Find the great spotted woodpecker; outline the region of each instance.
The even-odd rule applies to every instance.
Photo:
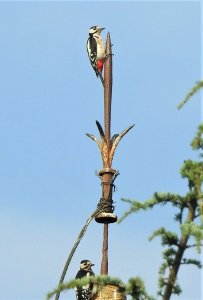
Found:
[[[104,28],[97,26],[92,26],[89,31],[89,37],[87,41],[87,51],[90,62],[95,72],[97,77],[99,76],[104,86],[104,81],[102,75],[103,66],[106,56],[104,43],[100,35],[101,31],[106,28]]]
[[[88,300],[92,299],[93,294],[97,292],[96,291],[95,288],[93,284],[89,284],[80,288],[76,288],[76,299],[79,300]],[[89,276],[93,276],[95,275],[91,268],[91,267],[95,265],[88,260],[82,260],[80,263],[80,269],[77,273],[75,278],[78,279]]]

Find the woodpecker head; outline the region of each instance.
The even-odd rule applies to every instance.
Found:
[[[94,265],[91,261],[87,260],[82,260],[80,263],[80,268],[81,270],[90,271],[92,266],[94,266]]]
[[[105,29],[106,28],[104,28],[97,26],[92,26],[89,31],[89,36],[94,35],[100,35],[101,31]]]

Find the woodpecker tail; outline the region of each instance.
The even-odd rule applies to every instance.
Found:
[[[104,80],[101,73],[99,72],[98,71],[98,76],[99,76],[101,81],[104,87]]]

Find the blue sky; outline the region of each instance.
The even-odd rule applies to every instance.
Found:
[[[85,136],[86,131],[98,135],[94,120],[99,120],[103,125],[103,96],[100,82],[90,67],[86,51],[86,43],[89,27],[96,25],[104,26],[103,38],[110,30],[113,47],[113,70],[112,135],[135,123],[135,128],[122,140],[116,152],[113,167],[121,172],[116,181],[117,190],[114,196],[117,216],[121,216],[129,207],[119,200],[123,197],[145,201],[156,191],[167,191],[184,194],[187,190],[187,184],[178,173],[184,159],[198,157],[190,148],[190,143],[201,120],[200,92],[181,111],[177,111],[176,106],[195,82],[201,78],[201,10],[199,1],[177,2],[105,2],[63,2],[0,2],[0,34],[1,40],[0,71],[0,138],[1,142],[0,153],[0,204],[1,266],[0,277],[1,287],[0,300],[42,300],[46,293],[56,286],[67,256],[83,224],[95,208],[101,195],[101,185],[94,171],[103,168],[97,146]],[[162,262],[160,240],[149,242],[148,238],[154,230],[161,226],[174,230],[173,210],[168,207],[131,216],[119,225],[111,225],[109,235],[109,274],[125,280],[137,275],[142,277],[150,294],[156,294],[159,264]],[[94,273],[99,274],[101,257],[102,235],[102,225],[92,222],[71,263],[66,280],[73,278],[77,271],[80,260],[88,258],[95,262]],[[178,278],[184,292],[178,299],[183,300],[200,300],[200,272],[194,267],[183,267]],[[60,299],[74,299],[74,293],[70,292]],[[194,251],[191,256],[197,257]]]

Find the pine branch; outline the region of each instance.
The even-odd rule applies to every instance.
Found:
[[[163,279],[163,277],[162,277],[165,273],[168,267],[169,267],[167,262],[165,260],[161,265],[159,269],[159,275],[161,276],[160,279]],[[163,283],[166,281],[162,280],[164,281],[161,280],[159,283],[159,287],[163,288],[162,287],[166,284]]]
[[[170,203],[175,206],[182,207],[184,207],[185,202],[186,204],[186,199],[178,194],[170,193],[154,193],[154,198],[157,204],[163,204]]]
[[[123,215],[117,222],[117,223],[121,223],[125,218],[131,214],[136,212],[142,209],[145,209],[145,207],[144,203],[139,202],[135,200],[126,199],[122,198],[121,201],[125,202],[130,204],[131,206],[129,210],[123,214]]]
[[[179,109],[181,109],[188,101],[191,97],[203,87],[203,81],[197,81],[197,83],[196,83],[185,97],[181,103],[176,107]]]
[[[180,295],[182,292],[182,290],[179,284],[177,283],[176,283],[173,288],[173,294]]]
[[[174,220],[178,222],[180,223],[178,224],[182,224],[183,220],[183,216],[184,208],[181,208],[180,211],[180,213],[179,211],[176,215],[175,213]]]
[[[187,249],[192,248],[198,247],[197,246],[197,244],[192,244],[194,245],[187,245],[186,247]],[[203,247],[203,244],[201,244],[200,247]]]
[[[99,276],[93,277],[95,276],[91,276],[87,277],[83,277],[82,279],[75,279],[68,282],[60,285],[55,289],[47,294],[46,300],[48,300],[50,299],[56,294],[63,291],[76,288],[76,287],[80,288],[89,284],[94,284],[102,286],[108,285],[109,284],[117,286],[122,289],[124,290],[125,288],[124,284],[122,282],[119,278],[107,276]]]
[[[166,230],[164,227],[162,227],[160,228],[154,232],[150,238],[149,239],[150,241],[156,237],[159,236],[161,236],[162,244],[163,246],[167,245],[172,246],[179,246],[178,243],[178,238],[177,234],[173,232],[167,231]]]
[[[131,296],[132,298],[132,300],[156,300],[153,297],[148,295],[146,291],[145,286],[142,280],[138,277],[134,278],[130,278],[127,285],[126,286],[126,290],[127,294]]]
[[[120,223],[128,216],[133,213],[139,212],[141,210],[145,210],[152,209],[154,206],[159,205],[166,205],[167,203],[171,203],[172,205],[177,206],[182,208],[186,207],[186,201],[185,197],[183,197],[177,194],[169,193],[154,193],[153,197],[151,199],[147,200],[144,202],[140,202],[136,200],[133,200],[122,198],[121,201],[131,204],[129,205],[131,206],[128,211],[124,213],[122,217],[118,220],[118,223]]]
[[[186,222],[186,223],[181,225],[181,229],[183,237],[184,236],[193,236],[195,238],[197,251],[200,252],[201,250],[201,242],[203,239],[203,225],[197,225],[196,223],[192,222]]]
[[[190,187],[192,188],[196,186],[197,187],[201,187],[201,185],[203,181],[203,162],[196,162],[192,160],[185,160],[180,172],[183,178],[187,178],[188,179],[190,183]]]
[[[146,291],[145,286],[142,280],[138,277],[129,279],[128,283],[124,284],[119,278],[102,275],[104,276],[99,276],[93,277],[95,276],[84,277],[81,279],[75,279],[68,282],[60,285],[55,289],[47,294],[46,300],[50,300],[53,296],[59,292],[65,291],[70,289],[79,288],[80,288],[89,284],[94,284],[100,287],[108,285],[113,285],[119,287],[120,290],[124,292],[124,291],[129,295],[130,295],[132,300],[156,300],[153,297],[148,295]]]
[[[199,218],[201,214],[199,213],[195,215],[194,219],[195,219]]]
[[[199,125],[198,130],[196,134],[194,139],[193,140],[191,144],[191,147],[195,150],[203,150],[203,137],[202,139],[203,131],[203,123]]]
[[[173,259],[173,263],[170,268],[169,271],[168,280],[167,278],[167,283],[165,286],[163,296],[163,300],[169,300],[172,294],[177,294],[178,296],[181,292],[181,289],[177,282],[177,277],[181,264],[183,261],[183,257],[186,250],[187,249],[188,241],[191,235],[190,236],[191,231],[187,226],[186,228],[187,225],[193,223],[197,206],[194,203],[193,199],[191,200],[191,204],[192,205],[188,206],[188,212],[185,223],[181,226],[182,230],[180,238],[177,243],[178,245],[175,255]],[[185,233],[184,231],[183,229],[185,229]]]
[[[200,261],[195,259],[189,259],[183,258],[181,264],[184,265],[192,264],[196,266],[200,269],[202,268],[202,265]]]
[[[155,193],[151,199],[144,202],[140,202],[132,200],[126,199],[121,199],[125,202],[129,203],[131,206],[129,210],[126,213],[119,221],[121,221],[128,215],[132,213],[153,208],[156,205],[164,205],[169,203],[178,208],[180,212],[174,217],[179,221],[181,225],[182,233],[180,239],[176,233],[167,230],[163,227],[162,227],[155,231],[149,239],[151,240],[159,235],[161,237],[161,241],[163,246],[169,246],[163,253],[164,261],[161,266],[159,272],[160,276],[159,281],[159,285],[160,289],[159,294],[163,296],[163,300],[170,300],[171,294],[175,294],[179,295],[181,293],[181,289],[177,282],[177,275],[180,267],[184,261],[183,258],[184,253],[187,248],[188,239],[191,235],[196,236],[196,244],[200,249],[200,242],[203,238],[200,234],[203,234],[202,226],[197,225],[192,231],[188,225],[194,220],[197,215],[196,213],[197,205],[197,191],[198,190],[194,189],[184,196],[184,197],[176,194],[168,193]],[[188,215],[184,224],[182,224],[183,220],[183,213],[184,209],[188,209]],[[199,168],[199,165],[194,164],[189,162],[189,168],[186,168],[187,173],[191,166]],[[163,277],[167,269],[169,273],[167,278]],[[190,175],[194,173],[191,171]],[[199,176],[196,176],[196,180]],[[174,246],[177,247],[175,250]],[[193,261],[188,261],[188,263]],[[197,184],[195,181],[195,185]]]

